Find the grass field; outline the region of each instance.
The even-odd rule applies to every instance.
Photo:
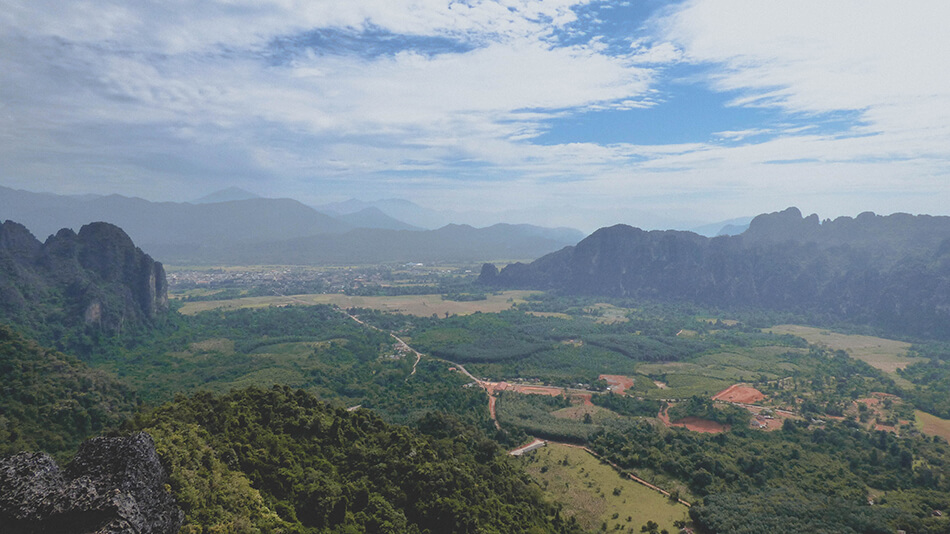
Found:
[[[798,369],[794,355],[803,349],[779,346],[762,346],[760,347],[732,347],[727,350],[702,355],[688,362],[642,363],[637,366],[637,372],[652,377],[660,377],[667,387],[663,389],[640,390],[637,385],[644,381],[635,382],[634,391],[647,398],[685,398],[695,395],[710,396],[734,384],[744,382],[753,382],[762,378],[773,380],[788,376]]]
[[[641,390],[635,386],[634,391],[636,395],[652,399],[687,398],[695,395],[709,397],[737,382],[744,381],[738,377],[744,374],[733,369],[717,369],[691,363],[679,362],[658,364],[642,364],[637,367],[637,372],[654,377],[662,377],[666,387],[661,389],[657,387]]]
[[[863,361],[876,368],[890,374],[895,375],[897,369],[905,367],[923,359],[907,356],[908,351],[911,345],[905,342],[863,335],[850,335],[831,332],[823,329],[796,325],[778,325],[764,330],[777,334],[789,334],[804,338],[807,342],[834,350],[844,350],[853,358]]]
[[[916,426],[922,433],[933,436],[938,436],[946,440],[950,441],[950,420],[943,419],[919,410],[915,410],[916,420]]]
[[[550,444],[522,457],[526,469],[554,499],[564,504],[562,515],[566,517],[574,516],[582,527],[590,531],[600,530],[605,522],[608,532],[641,532],[640,528],[649,520],[655,521],[662,528],[674,533],[679,530],[673,526],[673,521],[687,518],[687,509],[684,505],[672,502],[663,495],[622,476],[615,470],[581,449],[558,444]]]
[[[185,315],[193,315],[203,311],[219,309],[261,308],[275,306],[333,304],[344,308],[358,307],[375,309],[386,312],[400,313],[419,316],[429,316],[433,314],[444,316],[447,312],[451,315],[465,315],[477,312],[490,313],[498,312],[511,308],[514,304],[522,302],[526,296],[536,292],[530,291],[507,291],[496,294],[489,294],[487,300],[464,302],[445,300],[439,294],[421,295],[366,297],[350,296],[342,294],[315,294],[284,296],[250,297],[227,300],[186,302],[179,312]]]

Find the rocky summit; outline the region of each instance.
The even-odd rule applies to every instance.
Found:
[[[78,233],[64,228],[41,244],[23,225],[7,220],[0,227],[0,319],[29,328],[53,324],[84,327],[111,333],[150,323],[164,314],[168,308],[167,285],[164,268],[136,246],[123,230],[111,224],[99,222],[84,225]]]
[[[63,470],[45,453],[21,453],[0,461],[0,523],[5,534],[166,534],[176,533],[183,522],[183,514],[166,488],[167,477],[161,465],[151,436],[144,432],[125,438],[96,438],[83,443],[73,461]]]

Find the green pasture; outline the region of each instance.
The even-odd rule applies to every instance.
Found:
[[[686,362],[644,363],[637,366],[638,373],[654,378],[666,384],[668,388],[660,389],[653,388],[639,389],[646,385],[644,380],[635,381],[634,394],[650,398],[687,398],[695,395],[710,396],[734,384],[744,382],[754,382],[761,379],[772,380],[783,378],[800,369],[796,361],[798,356],[803,353],[802,349],[778,346],[762,346],[758,347],[729,347],[722,350],[705,354]]]
[[[687,519],[688,508],[681,504],[671,501],[664,495],[627,478],[582,449],[565,445],[550,443],[546,446],[521,457],[526,469],[553,499],[563,503],[562,517],[575,517],[580,525],[587,530],[599,531],[606,522],[608,532],[641,532],[641,527],[651,520],[659,524],[659,528],[672,532],[680,531],[673,525],[674,521]]]

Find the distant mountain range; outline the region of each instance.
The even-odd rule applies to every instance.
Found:
[[[117,195],[80,197],[28,192],[0,187],[0,220],[8,219],[22,224],[37,236],[49,236],[63,228],[76,228],[93,221],[109,222],[122,228],[139,246],[167,263],[312,263],[416,261],[472,261],[509,258],[533,258],[575,243],[584,236],[580,231],[564,228],[551,229],[528,225],[499,225],[482,229],[449,225],[438,230],[426,230],[393,217],[379,207],[353,201],[346,204],[351,211],[329,215],[292,199],[266,199],[236,188],[225,190],[197,199],[194,203],[154,202]],[[405,212],[425,213],[425,209],[406,201],[383,201],[381,205],[401,207]]]
[[[275,263],[275,258],[285,264],[335,264],[413,262],[478,262],[487,258],[506,259],[529,258],[538,257],[564,246],[565,240],[546,236],[559,231],[526,225],[497,224],[490,227],[478,229],[467,225],[448,225],[436,230],[417,231],[372,229],[357,229],[342,233],[317,235],[287,240],[257,243],[252,245],[226,244],[196,249],[190,246],[170,245],[155,245],[150,248],[153,254],[170,263],[189,263],[258,264]]]
[[[217,191],[194,200],[189,203],[194,204],[203,204],[244,200],[257,199],[263,197],[237,187],[230,187],[223,190]]]
[[[378,208],[374,207],[367,207],[356,212],[336,215],[336,218],[356,228],[384,229],[389,230],[405,230],[416,231],[424,229],[410,224],[409,224],[388,215]]]
[[[451,223],[457,223],[460,219],[450,212],[442,212],[423,207],[405,199],[386,199],[374,201],[365,201],[354,199],[350,199],[346,201],[314,206],[319,211],[336,216],[348,216],[371,209],[381,212],[392,218],[419,229],[436,229]]]
[[[705,225],[697,227],[691,228],[690,231],[708,237],[716,237],[726,235],[730,236],[742,234],[749,226],[754,217],[742,217]]]
[[[481,281],[494,286],[551,289],[578,294],[688,301],[726,307],[745,306],[794,312],[876,326],[907,335],[950,338],[950,217],[900,215],[880,216],[870,213],[821,222],[816,215],[805,217],[794,207],[784,211],[756,216],[742,235],[709,238],[683,231],[645,231],[625,225],[602,228],[578,243],[527,264],[514,263],[499,271],[492,265],[483,266]]]

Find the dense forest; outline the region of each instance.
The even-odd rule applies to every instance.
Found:
[[[74,452],[81,441],[115,427],[132,414],[140,406],[137,396],[131,388],[110,373],[94,369],[79,360],[56,351],[47,349],[15,332],[7,326],[0,324],[0,430],[0,456],[26,450],[43,450],[62,459]]]
[[[182,532],[253,531],[267,532],[496,533],[575,532],[577,527],[559,519],[557,509],[545,503],[539,487],[516,468],[497,444],[451,417],[432,412],[421,419],[416,430],[390,425],[368,410],[348,411],[330,406],[302,390],[276,386],[268,390],[250,388],[219,396],[204,394],[180,398],[146,414],[138,414],[125,428],[148,431],[155,439],[157,449],[172,470],[172,491],[187,517]]]
[[[807,532],[893,532],[896,527],[912,532],[949,532],[950,524],[931,512],[950,508],[950,478],[946,470],[950,457],[950,446],[941,439],[903,439],[883,431],[870,432],[854,423],[830,423],[814,428],[788,420],[780,432],[757,432],[737,427],[727,434],[706,435],[675,429],[659,432],[648,423],[629,427],[626,431],[600,434],[591,439],[591,446],[606,458],[627,469],[648,469],[686,482],[691,494],[704,497],[700,505],[692,507],[691,516],[703,532]],[[874,506],[868,506],[868,487],[882,494]]]

